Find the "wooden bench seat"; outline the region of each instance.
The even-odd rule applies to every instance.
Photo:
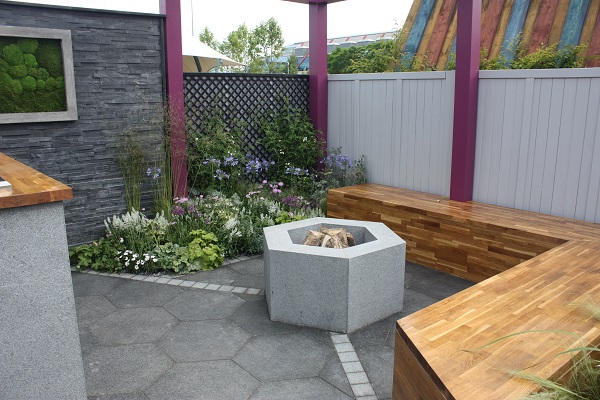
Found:
[[[371,184],[329,190],[327,216],[384,222],[407,242],[407,260],[442,270],[480,283],[449,298],[399,320],[397,324],[394,366],[394,399],[470,399],[519,399],[536,389],[536,384],[515,377],[506,371],[536,365],[527,372],[544,377],[560,377],[571,368],[571,354],[552,357],[571,346],[600,344],[600,324],[573,304],[600,300],[600,225],[473,202],[460,203],[438,196]],[[541,329],[571,332],[579,337],[556,333],[530,333],[516,336],[479,350],[468,352],[502,337],[518,332]]]

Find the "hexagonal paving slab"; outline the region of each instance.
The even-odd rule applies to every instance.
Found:
[[[218,400],[247,399],[259,384],[257,380],[229,359],[220,361],[213,361],[193,363],[178,364],[157,380],[145,393],[150,400]]]
[[[71,272],[74,292],[75,297],[101,295],[124,284],[126,281],[120,278],[106,277],[101,278],[95,275],[77,272]]]
[[[254,258],[241,262],[235,263],[230,265],[230,268],[241,274],[249,274],[264,275],[264,260],[262,256]]]
[[[393,371],[393,360],[394,354],[393,350],[386,346],[370,346],[362,348],[357,348],[357,354],[369,379],[378,398],[385,399],[392,397]]]
[[[105,294],[106,298],[119,308],[157,307],[162,306],[182,293],[183,289],[174,286],[157,284],[146,282],[129,281]]]
[[[260,336],[251,339],[235,356],[233,360],[261,381],[269,381],[313,377],[317,376],[334,351],[329,347],[316,341],[306,334],[300,333],[293,334]]]
[[[265,302],[264,296],[261,300],[247,302],[237,309],[229,319],[233,321],[242,328],[253,335],[263,335],[274,334],[291,333],[300,331],[301,327],[284,323],[271,321],[269,317],[266,300]]]
[[[352,399],[350,397],[318,378],[308,378],[304,379],[288,380],[281,381],[262,383],[252,396],[250,400],[271,400],[275,399],[296,400],[315,399],[342,400]]]
[[[138,392],[134,393],[119,394],[113,395],[103,396],[95,397],[97,396],[88,397],[88,400],[148,400],[147,396],[143,393],[141,392]]]
[[[119,309],[91,325],[89,329],[92,334],[100,343],[108,345],[121,345],[137,343],[150,343],[159,339],[173,327],[178,323],[177,319],[160,307],[153,307],[149,308],[141,308]]]
[[[151,344],[135,344],[125,346],[107,347],[103,346],[92,349],[89,354],[84,355],[83,359],[87,392],[88,396],[97,396],[124,393],[138,392],[146,388],[173,365],[173,361],[156,346]]]
[[[246,342],[250,338],[249,334],[228,320],[212,320],[210,321],[201,321],[183,322],[164,336],[158,344],[177,362],[185,362],[219,360],[231,358]]]
[[[217,319],[223,319],[229,317],[236,309],[246,302],[234,294],[221,292],[202,290],[187,291],[163,306],[181,321],[193,321]]]
[[[96,321],[115,311],[117,308],[103,296],[85,296],[83,297],[76,297],[75,300],[76,311],[78,326],[82,328],[88,327]]]

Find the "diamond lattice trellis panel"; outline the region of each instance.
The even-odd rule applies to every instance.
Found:
[[[225,120],[229,123],[240,121],[244,123],[244,141],[249,144],[247,151],[251,156],[268,160],[268,156],[262,147],[254,145],[261,136],[253,122],[257,116],[263,115],[264,111],[270,109],[277,110],[288,100],[291,107],[305,109],[308,113],[309,93],[309,83],[307,75],[243,74],[185,73],[184,78],[184,88],[186,107],[186,118],[200,128],[203,116],[216,108],[222,112]]]

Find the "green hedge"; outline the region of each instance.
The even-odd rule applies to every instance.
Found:
[[[66,111],[66,96],[64,86],[64,72],[60,40],[7,37],[2,37],[0,41],[0,113],[18,113]]]

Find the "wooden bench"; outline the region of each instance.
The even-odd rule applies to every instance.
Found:
[[[407,260],[428,266],[481,283],[398,321],[396,332],[393,399],[519,399],[538,387],[505,371],[533,366],[527,372],[544,377],[560,377],[571,368],[571,354],[552,357],[572,345],[600,344],[600,324],[572,304],[600,300],[600,225],[473,202],[462,203],[450,201],[444,197],[371,184],[329,190],[327,216],[332,217],[384,222],[407,242]],[[474,349],[510,334],[537,329],[570,331],[580,338],[558,333],[531,333],[515,336],[479,350]]]

